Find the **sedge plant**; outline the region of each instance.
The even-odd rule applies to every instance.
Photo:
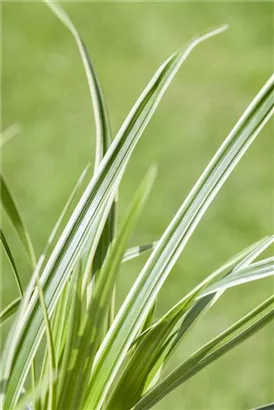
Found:
[[[197,45],[226,30],[226,26],[214,29],[192,40],[184,47],[170,56],[157,70],[128,115],[116,136],[112,136],[110,123],[103,93],[83,40],[67,15],[57,3],[46,1],[49,7],[71,32],[78,46],[87,78],[96,126],[96,155],[94,169],[89,165],[85,168],[67,202],[49,238],[43,253],[37,260],[32,242],[12,194],[3,176],[1,178],[1,199],[3,208],[14,227],[33,269],[26,289],[21,285],[20,271],[13,254],[12,246],[1,229],[1,241],[16,281],[19,295],[14,301],[2,310],[0,318],[1,325],[10,319],[10,329],[1,355],[1,403],[3,409],[28,409],[141,410],[150,408],[175,389],[268,324],[274,317],[273,294],[238,321],[197,350],[163,378],[163,371],[177,347],[183,345],[185,338],[203,314],[207,312],[229,288],[265,278],[274,274],[274,257],[262,258],[262,254],[274,241],[274,236],[264,237],[234,256],[192,289],[162,317],[155,319],[155,301],[161,297],[161,288],[206,211],[231,173],[270,118],[273,112],[273,76],[266,82],[247,108],[212,159],[166,228],[159,240],[153,243],[128,249],[127,244],[149,195],[156,174],[154,166],[149,169],[135,195],[121,224],[117,227],[116,218],[118,189],[134,150],[166,90],[182,64]],[[118,311],[115,311],[115,289],[120,265],[150,250],[150,255]],[[37,353],[45,340],[47,349],[42,349],[43,363],[37,367]]]

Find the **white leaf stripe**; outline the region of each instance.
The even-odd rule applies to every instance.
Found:
[[[259,279],[265,278],[274,275],[274,258],[272,257],[252,264],[245,268],[233,271],[233,273],[219,281],[219,282],[206,289],[202,293],[198,298],[214,293],[225,290],[231,287],[247,283]]]
[[[137,246],[130,248],[125,252],[122,262],[125,262],[135,258],[139,256],[145,252],[152,250],[156,247],[157,243],[157,241],[156,241],[149,244],[141,245],[142,246]]]

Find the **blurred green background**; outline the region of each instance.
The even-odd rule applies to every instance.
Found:
[[[165,96],[136,150],[121,186],[119,216],[123,215],[141,179],[152,162],[158,164],[158,176],[150,199],[132,240],[132,245],[147,243],[158,238],[216,150],[257,92],[271,74],[273,62],[273,3],[243,2],[81,3],[63,3],[84,38],[93,60],[107,99],[114,135],[153,73],[165,58],[195,35],[223,23],[230,24],[229,30],[199,46],[185,63]],[[94,159],[94,124],[88,90],[82,64],[73,38],[45,5],[33,2],[3,3],[2,74],[2,130],[14,123],[20,124],[22,132],[4,147],[2,162],[3,172],[19,204],[34,241],[37,255],[42,251],[48,236],[69,194],[85,165]],[[200,280],[238,251],[273,231],[273,142],[271,125],[268,124],[230,178],[203,219],[166,283],[159,298],[157,315],[163,313]],[[248,409],[273,400],[273,327],[269,326],[254,337],[186,383],[157,405],[156,409]],[[208,314],[200,321],[192,335],[187,338],[170,365],[171,369],[191,352],[265,298],[273,288],[273,281],[266,280],[228,291]],[[118,298],[120,302],[133,283],[145,260],[146,256],[126,264],[120,273]],[[6,263],[3,259],[2,304],[6,304],[18,295]],[[11,228],[4,217],[3,224],[9,239],[15,242],[17,258],[25,285],[31,273]]]

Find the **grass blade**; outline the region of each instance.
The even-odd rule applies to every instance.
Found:
[[[157,243],[157,241],[156,241],[149,244],[142,245],[140,246],[136,246],[129,249],[125,252],[122,262],[125,262],[130,260],[136,258],[141,255],[145,252],[152,250],[156,247]]]
[[[1,201],[4,208],[21,241],[22,244],[32,264],[32,266],[36,266],[36,261],[35,254],[32,243],[30,237],[21,217],[17,206],[2,175],[1,176]]]
[[[23,410],[21,409],[27,410],[31,410],[33,409],[29,405],[32,401],[33,396],[33,392],[34,391],[30,390],[26,392],[25,391],[23,397],[19,400],[15,407],[12,408],[12,410]],[[36,387],[35,391],[36,397],[39,399],[41,397],[48,391],[50,379],[48,373],[39,383]]]
[[[153,378],[166,362],[186,331],[196,318],[212,299],[214,295],[206,296],[196,302],[193,307],[189,309],[198,293],[216,278],[234,266],[243,264],[255,257],[269,246],[273,242],[274,237],[266,238],[250,246],[231,259],[192,290],[168,312],[137,339],[134,344],[137,346],[127,364],[123,370],[119,381],[107,403],[107,409],[118,408],[122,410],[133,406],[140,398],[143,391]],[[182,324],[176,331],[176,329],[184,317],[184,313],[188,311]]]
[[[75,40],[79,50],[85,71],[88,83],[95,121],[96,135],[95,172],[111,143],[111,128],[106,104],[101,87],[100,83],[96,74],[86,47],[79,33],[69,17],[58,3],[46,0],[46,3],[72,34]],[[94,256],[93,268],[95,274],[101,267],[107,252],[109,246],[114,236],[116,208],[116,202],[114,202],[112,209],[108,218],[97,248],[96,252]]]
[[[56,367],[55,352],[52,334],[50,322],[47,311],[47,309],[42,287],[40,283],[39,278],[37,278],[37,286],[43,314],[45,324],[46,332],[47,344],[49,360],[48,362],[49,368],[49,396],[48,409],[55,409],[55,385]],[[35,395],[36,393],[36,387],[35,389]]]
[[[40,276],[50,317],[71,271],[77,262],[88,241],[93,244],[92,250],[96,250],[100,236],[114,199],[117,190],[131,155],[145,128],[152,116],[167,88],[182,64],[194,48],[203,41],[225,30],[226,27],[220,27],[194,40],[184,49],[171,56],[157,71],[134,106],[99,166],[97,172],[91,180],[73,213]],[[28,310],[20,315],[16,325],[13,329],[13,335],[12,344],[5,347],[3,379],[8,380],[7,390],[5,392],[5,404],[8,408],[17,401],[20,390],[25,379],[32,359],[39,345],[42,336],[45,329],[36,292],[28,305]],[[28,327],[27,338],[24,331]],[[140,322],[144,322],[142,317]]]
[[[12,270],[18,289],[20,296],[24,295],[23,294],[23,290],[20,279],[19,275],[13,256],[7,241],[3,232],[1,228],[0,231],[0,239],[4,249],[9,261],[12,268]]]
[[[271,257],[258,262],[252,264],[246,268],[240,269],[235,271],[229,276],[224,278],[217,283],[206,289],[202,292],[199,298],[214,293],[225,290],[231,287],[247,283],[251,281],[260,279],[268,277],[274,274],[274,257]]]
[[[75,355],[74,351],[77,350],[77,345],[78,341],[77,338],[79,333],[81,322],[81,298],[80,300],[81,292],[81,274],[82,268],[80,263],[76,268],[75,271],[72,285],[74,290],[72,293],[72,301],[69,313],[69,321],[68,328],[66,334],[66,341],[62,358],[60,366],[60,376],[58,382],[58,403],[57,408],[61,409],[66,408],[67,393],[66,388],[68,382],[68,378],[70,374],[69,368],[71,369],[75,361]]]
[[[236,323],[200,349],[195,353],[185,362],[179,366],[167,377],[148,392],[137,404],[133,410],[144,410],[149,409],[179,385],[183,383],[214,361],[251,336],[272,320],[274,319],[274,309],[273,304],[274,300],[274,296],[268,299]]]
[[[178,344],[180,340],[185,333],[191,325],[193,325],[197,318],[204,312],[206,308],[212,307],[213,305],[219,298],[224,291],[217,292],[219,293],[209,295],[197,300],[195,304],[187,314],[181,326],[174,344]],[[254,244],[249,247],[234,258],[236,266],[234,268],[229,270],[228,274],[225,275],[225,277],[231,274],[236,270],[247,267],[274,242],[274,236],[270,236],[265,238]],[[172,346],[171,350],[173,350],[175,346]]]
[[[65,345],[67,341],[66,334],[67,334],[66,323],[68,322],[68,318],[70,307],[70,303],[72,303],[74,292],[71,292],[71,284],[69,280],[63,290],[60,298],[59,298],[53,318],[53,337],[56,355],[56,361],[59,365],[59,358],[60,360]],[[75,270],[77,268],[77,264],[76,266]]]
[[[60,5],[55,1],[45,0],[45,2],[53,12],[62,22],[66,26],[73,36],[75,40],[79,50],[85,71],[88,83],[90,95],[93,107],[93,111],[95,120],[96,134],[96,146],[95,169],[97,169],[102,159],[111,143],[111,131],[109,119],[106,104],[101,87],[85,45],[80,35],[67,14]]]
[[[195,185],[170,224],[167,228],[127,297],[120,310],[96,357],[96,363],[90,388],[91,393],[85,404],[85,408],[100,408],[107,396],[112,383],[123,361],[130,346],[155,300],[159,291],[171,270],[205,212],[230,174],[273,113],[274,76],[272,76],[260,91],[235,126],[213,158]]]
[[[45,256],[48,252],[52,244],[55,240],[58,234],[58,231],[63,221],[65,220],[68,213],[70,207],[73,201],[76,197],[80,190],[84,182],[88,172],[90,165],[88,165],[83,171],[79,178],[62,211],[50,235],[44,251]],[[18,308],[20,303],[15,302],[9,311],[9,316],[7,316],[7,318],[9,317],[16,312]],[[2,322],[2,314],[0,314],[0,326]],[[1,239],[5,240],[2,237],[3,233],[1,230]],[[3,321],[6,320],[3,315]],[[4,243],[3,246],[5,247]]]
[[[58,231],[63,221],[65,220],[69,210],[75,198],[76,198],[84,184],[90,167],[89,163],[84,169],[76,183],[64,207],[53,228],[44,251],[45,255],[53,242],[54,242],[58,235]]]
[[[153,183],[155,178],[155,168],[151,168],[137,191],[127,216],[119,233],[114,241],[103,266],[96,283],[90,304],[88,307],[85,324],[81,333],[82,334],[77,351],[77,358],[73,369],[66,377],[67,384],[66,389],[63,389],[63,396],[66,397],[66,401],[62,403],[62,408],[73,409],[82,408],[83,394],[86,390],[92,365],[96,351],[100,342],[104,324],[105,323],[110,302],[110,297],[114,286],[126,245],[150,192]],[[96,332],[92,331],[96,328]]]
[[[14,300],[0,312],[0,326],[2,326],[17,310],[19,306],[21,301],[21,297],[19,297]]]

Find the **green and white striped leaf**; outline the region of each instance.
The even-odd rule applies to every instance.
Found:
[[[274,319],[274,296],[272,296],[228,329],[209,342],[196,352],[169,375],[144,395],[134,408],[134,410],[147,410],[157,403],[178,386],[185,382],[211,363],[219,358],[233,348],[244,341]]]
[[[71,280],[67,282],[58,301],[52,320],[53,322],[53,336],[55,348],[56,356],[56,360],[58,364],[62,355],[64,347],[67,342],[67,331],[68,317],[70,313],[71,305],[73,303],[76,286],[74,282],[74,278],[76,278],[76,272],[81,268],[77,264],[72,274]]]
[[[167,88],[181,65],[196,45],[205,40],[223,31],[226,27],[221,27],[206,34],[192,41],[189,46],[171,56],[158,70],[134,106],[111,145],[75,209],[41,274],[38,266],[32,280],[35,284],[35,276],[38,272],[41,279],[49,316],[51,316],[64,286],[71,272],[88,241],[94,244],[92,251],[95,251],[115,196],[117,189],[132,153],[145,128],[153,114]],[[4,351],[4,369],[3,374],[4,380],[8,381],[5,393],[5,406],[10,407],[17,401],[20,390],[27,375],[30,364],[39,344],[45,329],[41,310],[39,305],[37,292],[34,292],[26,310],[23,303],[15,324],[12,329],[13,335],[12,341]],[[28,298],[33,288],[32,282],[29,287]],[[144,316],[139,322],[143,322]],[[24,329],[28,329],[27,334]]]
[[[83,394],[86,390],[94,357],[99,345],[106,320],[111,298],[110,298],[116,279],[121,262],[128,240],[137,221],[150,192],[153,183],[155,178],[155,170],[153,167],[146,176],[136,194],[124,223],[107,256],[95,286],[94,292],[87,310],[85,321],[81,331],[79,344],[77,350],[77,355],[74,365],[71,370],[66,376],[66,382],[62,390],[63,401],[59,404],[60,408],[73,409],[82,408]]]
[[[33,394],[32,388],[27,391],[23,390],[22,396],[19,400],[15,407],[14,406],[12,410],[23,410],[21,409],[28,410],[32,410],[32,407],[29,405],[32,404]],[[36,397],[38,400],[45,394],[46,394],[49,388],[50,379],[48,374],[46,374],[44,378],[36,385],[35,389],[35,393]]]
[[[258,262],[252,264],[245,268],[234,271],[232,274],[224,278],[213,285],[204,290],[199,297],[202,297],[214,293],[228,289],[228,288],[247,283],[256,280],[265,278],[274,275],[274,257],[271,257]]]
[[[79,193],[85,182],[90,165],[88,165],[83,171],[79,178],[62,211],[50,235],[48,240],[44,252],[46,256],[59,233],[60,227],[63,222],[67,217],[71,206],[73,202]],[[0,325],[7,319],[16,312],[21,301],[17,299],[8,306],[6,312],[0,312]],[[15,263],[11,261],[10,256],[12,256],[10,252],[9,258],[11,264],[14,270]],[[4,240],[7,246],[7,243],[3,237],[3,233],[1,230],[1,237],[2,243]],[[6,252],[7,254],[7,250],[5,244],[3,243]],[[17,211],[19,216],[21,214]]]
[[[39,295],[39,299],[41,304],[43,314],[43,318],[45,323],[46,334],[48,354],[49,359],[48,361],[49,373],[48,371],[49,377],[49,390],[48,388],[49,393],[48,408],[53,410],[55,407],[55,388],[56,366],[55,351],[53,341],[51,326],[48,315],[43,290],[40,283],[39,278],[37,278],[37,286]],[[36,387],[35,392],[36,394]]]
[[[74,38],[78,47],[85,71],[89,88],[90,96],[93,108],[93,112],[95,121],[96,135],[96,145],[95,168],[96,170],[111,143],[111,134],[110,123],[108,115],[107,108],[100,83],[96,74],[86,47],[79,33],[69,17],[58,2],[49,0],[44,0],[46,4],[50,7],[53,12],[68,29],[70,31]]]
[[[142,246],[137,246],[130,248],[125,252],[122,262],[125,262],[130,260],[136,258],[141,255],[145,252],[151,251],[156,247],[157,243],[157,241],[156,241],[149,244],[141,245]]]
[[[189,306],[193,305],[194,300],[202,289],[207,287],[215,278],[223,274],[234,266],[237,266],[257,256],[273,243],[274,237],[268,237],[252,245],[234,257],[212,274],[210,275],[189,293],[147,331],[143,334],[139,336],[135,342],[136,347],[126,366],[123,370],[118,383],[107,403],[107,408],[111,409],[113,408],[126,409],[133,406],[140,398],[143,391],[150,383],[166,362],[171,353],[179,342],[185,332],[201,312],[209,303],[213,297],[204,297],[195,303],[193,307],[189,310]],[[177,329],[184,316],[183,324]]]
[[[116,317],[98,352],[90,386],[90,394],[85,403],[85,408],[100,408],[107,396],[113,381],[126,356],[127,351],[140,329],[141,324],[147,315],[168,275],[188,241],[203,215],[226,180],[237,164],[273,113],[273,90],[274,76],[272,76],[263,87],[242,116],[211,161],[193,188],[163,235],[131,290]]]
[[[67,14],[57,2],[46,0],[46,3],[72,34],[75,40],[79,50],[85,71],[88,83],[91,100],[93,107],[93,112],[95,120],[96,136],[95,171],[95,173],[100,163],[111,143],[111,130],[107,107],[103,94],[102,89],[85,45],[79,33]],[[101,266],[114,235],[115,223],[116,203],[114,203],[104,229],[94,257],[93,268],[95,273]]]
[[[19,297],[14,300],[8,305],[0,312],[0,326],[1,326],[17,311],[21,301],[21,297]]]
[[[179,329],[175,340],[170,349],[168,356],[173,352],[175,348],[179,343],[184,335],[203,313],[208,309],[212,307],[220,297],[223,294],[224,290],[222,291],[202,297],[198,296],[197,300],[194,305],[186,315],[184,319],[182,324]],[[227,277],[237,270],[247,267],[259,256],[268,248],[273,244],[274,240],[274,236],[270,236],[265,238],[258,242],[252,245],[248,248],[237,255],[231,260],[234,260],[236,265],[233,269],[229,269],[229,272],[224,276]]]
[[[75,361],[78,340],[77,340],[79,333],[81,324],[82,316],[84,313],[83,308],[81,302],[81,288],[82,268],[81,263],[74,269],[74,277],[72,280],[71,286],[73,290],[71,294],[71,298],[72,300],[69,311],[69,321],[67,330],[65,333],[65,342],[63,354],[59,365],[60,369],[60,375],[58,381],[58,397],[57,408],[66,408],[65,403],[67,399],[65,385],[66,387],[69,369],[71,369],[72,365]]]

